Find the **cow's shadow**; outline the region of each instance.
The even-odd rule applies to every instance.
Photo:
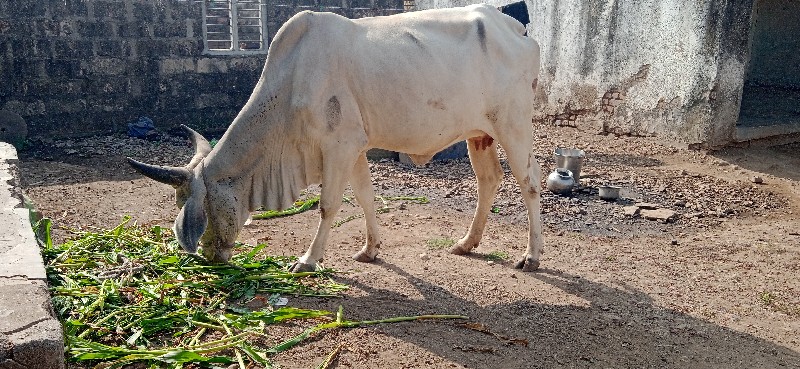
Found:
[[[342,299],[308,299],[302,302],[303,306],[334,310],[343,304],[347,320],[368,320],[384,317],[429,314],[464,314],[469,320],[445,320],[380,325],[369,328],[411,343],[447,360],[472,368],[783,368],[800,368],[800,353],[760,338],[740,332],[667,308],[656,305],[647,293],[631,288],[616,288],[566,273],[543,269],[536,273],[515,273],[522,283],[536,279],[556,287],[582,303],[551,304],[522,299],[509,304],[480,305],[460,297],[443,287],[419,278],[388,262],[379,260],[376,264],[411,283],[423,298],[411,298],[399,292],[374,287],[345,276],[339,280],[367,293],[362,296]]]

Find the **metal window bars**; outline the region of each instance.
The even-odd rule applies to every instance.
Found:
[[[205,39],[205,48],[207,52],[230,54],[261,52],[266,52],[264,6],[261,0],[203,0],[203,28]]]

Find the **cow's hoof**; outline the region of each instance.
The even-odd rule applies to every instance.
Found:
[[[290,268],[289,271],[293,273],[312,272],[316,271],[316,265],[314,264],[308,264],[299,262],[295,262]]]
[[[521,269],[525,272],[533,272],[539,269],[540,262],[531,258],[527,257],[523,257],[523,259],[516,263],[515,268],[517,269]]]
[[[352,256],[353,259],[359,262],[369,263],[374,261],[378,253],[377,249],[372,252],[370,252],[367,250],[362,249],[362,250],[358,252]]]
[[[470,253],[471,253],[471,249],[466,249],[466,250],[460,246],[456,245],[449,250],[450,253],[456,255],[466,255]]]

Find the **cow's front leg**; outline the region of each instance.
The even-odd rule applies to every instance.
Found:
[[[375,208],[375,195],[371,180],[366,154],[362,153],[354,166],[352,178],[350,183],[356,198],[363,210],[366,227],[366,242],[363,248],[357,253],[353,255],[353,259],[360,262],[369,262],[374,261],[379,251],[381,241]]]
[[[338,212],[342,202],[342,196],[347,182],[347,178],[350,174],[353,167],[344,163],[353,163],[355,160],[355,155],[346,157],[335,155],[340,160],[336,160],[331,157],[323,159],[323,166],[322,187],[319,206],[320,216],[320,222],[315,236],[310,247],[307,251],[291,268],[291,272],[297,272],[314,271],[317,267],[317,262],[323,259],[325,248],[334,218]]]

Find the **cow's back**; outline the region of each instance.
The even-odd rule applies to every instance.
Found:
[[[530,105],[533,97],[530,85],[539,73],[539,52],[537,43],[524,35],[524,26],[491,6],[475,5],[469,7],[428,10],[395,15],[351,20],[332,13],[301,12],[294,16],[279,30],[270,48],[266,67],[249,104],[252,109],[242,109],[257,114],[273,100],[289,100],[277,105],[278,110],[286,106],[289,110],[267,112],[284,116],[305,109],[324,109],[335,95],[337,103],[357,105],[359,122],[368,136],[370,146],[424,155],[431,154],[462,137],[465,133],[481,131],[491,135],[494,129],[485,117],[510,105]],[[289,131],[303,130],[298,136],[313,138],[324,135],[326,127],[310,124],[306,119],[284,119]]]

